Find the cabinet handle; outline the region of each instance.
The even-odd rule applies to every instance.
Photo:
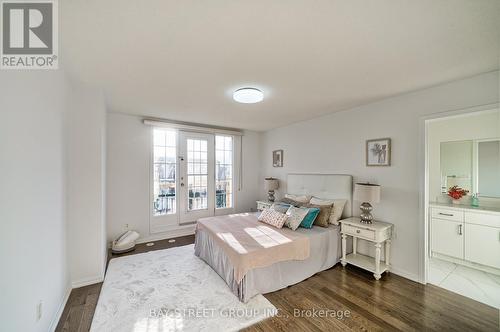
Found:
[[[443,213],[439,213],[439,215],[448,216],[452,217],[453,215],[454,214]]]
[[[458,232],[459,235],[462,235],[462,225],[459,225]]]
[[[360,230],[356,230],[356,233],[360,233]]]

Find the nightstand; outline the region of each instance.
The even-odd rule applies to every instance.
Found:
[[[256,201],[257,207],[257,211],[262,211],[267,208],[270,208],[273,203],[274,202],[264,201]]]
[[[390,249],[393,224],[384,222],[375,221],[371,224],[360,223],[360,218],[352,217],[340,221],[341,223],[342,245],[342,254],[341,263],[344,267],[348,263],[372,272],[376,280],[380,279],[383,272],[390,270]],[[375,249],[375,258],[357,253],[357,239],[362,239],[374,243]],[[353,253],[346,255],[346,244],[347,236],[353,236]],[[380,262],[381,250],[383,244],[385,247],[385,262]]]

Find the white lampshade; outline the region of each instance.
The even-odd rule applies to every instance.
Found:
[[[376,203],[380,203],[380,185],[365,183],[356,183],[354,190],[354,195],[353,199],[360,202]]]
[[[265,188],[267,191],[274,190],[278,189],[279,185],[279,183],[278,179],[274,178],[265,178]]]

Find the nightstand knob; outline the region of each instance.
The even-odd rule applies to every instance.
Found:
[[[360,230],[356,230],[356,233],[360,233]]]

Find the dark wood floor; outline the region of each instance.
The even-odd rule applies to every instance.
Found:
[[[279,315],[261,322],[245,330],[248,331],[345,331],[352,330],[367,331],[499,331],[499,310],[432,285],[423,285],[392,274],[386,275],[378,282],[374,280],[371,274],[351,266],[343,267],[339,265],[320,273],[298,284],[264,296],[279,309]],[[72,290],[56,331],[88,331],[90,326],[102,283]],[[189,244],[194,242],[194,236],[176,238],[176,243],[170,243],[166,240],[155,242],[154,247],[148,247],[143,244],[137,246],[136,250],[130,254],[134,254]],[[346,315],[341,320],[339,314]],[[109,259],[118,256],[110,255]]]

